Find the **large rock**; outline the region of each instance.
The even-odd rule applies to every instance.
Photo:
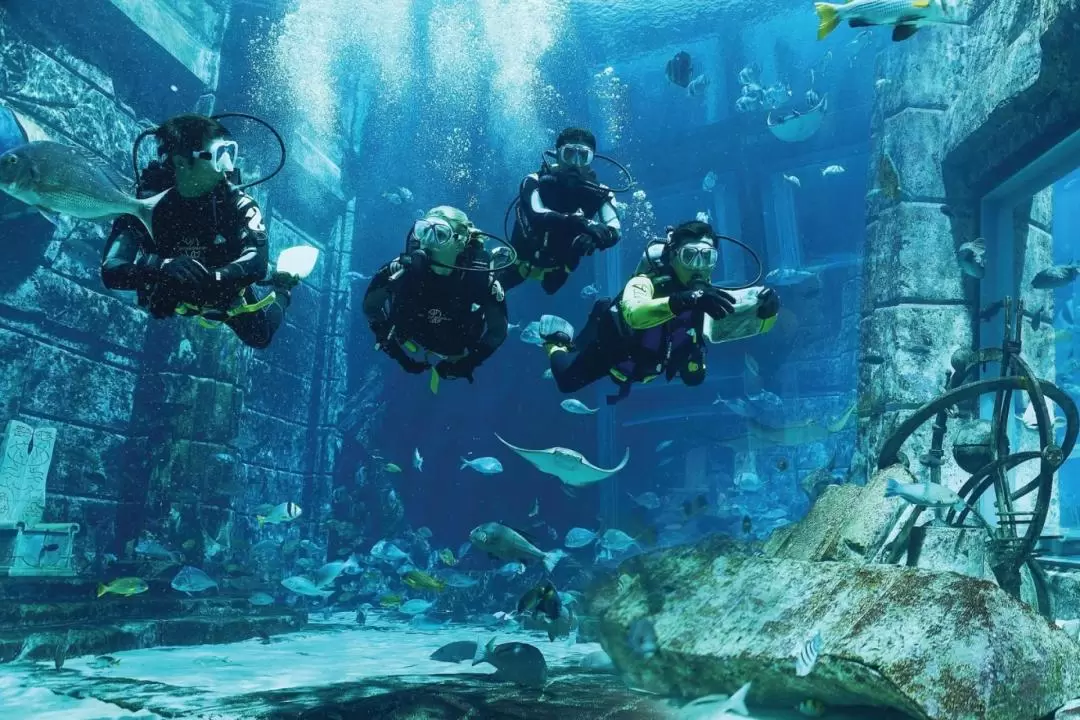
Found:
[[[950,573],[894,566],[772,559],[731,554],[730,541],[711,539],[696,547],[683,547],[635,558],[619,569],[634,580],[620,592],[615,578],[596,588],[590,606],[598,618],[601,643],[631,685],[667,695],[693,697],[736,690],[744,681],[753,680],[750,704],[791,705],[813,696],[832,706],[869,706],[891,708],[922,719],[1036,720],[1080,694],[1080,645],[990,582]],[[815,631],[820,631],[825,644],[812,674],[797,678],[791,652]],[[631,623],[648,615],[656,631],[658,652],[648,660],[635,653],[627,641]],[[663,603],[657,603],[657,587],[665,590]]]

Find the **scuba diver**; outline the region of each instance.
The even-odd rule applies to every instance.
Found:
[[[104,285],[111,290],[136,290],[139,302],[156,319],[175,315],[198,315],[205,322],[224,322],[245,345],[258,349],[267,348],[283,319],[299,275],[276,271],[265,284],[269,268],[267,234],[261,210],[253,198],[231,182],[239,178],[236,167],[238,145],[218,119],[188,113],[172,118],[138,139],[153,133],[158,139],[158,158],[139,174],[137,197],[148,197],[168,190],[152,211],[152,236],[140,221],[128,214],[116,219],[104,249],[101,273]],[[272,292],[259,293],[254,284],[270,285]]]
[[[706,377],[706,344],[769,331],[781,306],[778,295],[771,289],[760,287],[728,291],[709,284],[710,278],[718,259],[717,237],[710,225],[696,220],[669,229],[666,240],[650,245],[638,269],[615,300],[603,299],[596,303],[580,336],[575,341],[571,324],[561,318],[545,314],[540,320],[540,335],[549,356],[553,377],[561,393],[572,393],[608,375],[621,387],[618,395],[607,398],[610,405],[627,396],[633,383],[647,382],[663,374],[670,382],[677,374],[686,386],[700,385]]]
[[[377,341],[376,347],[384,351],[408,373],[419,374],[432,367],[431,356],[439,357],[432,376],[432,390],[436,392],[438,379],[464,378],[473,383],[473,372],[507,339],[508,321],[504,291],[492,273],[490,256],[480,239],[482,235],[460,209],[439,205],[413,224],[406,242],[406,252],[375,272],[365,295],[363,308]],[[412,356],[423,352],[422,360]]]
[[[507,291],[528,279],[539,279],[542,287],[549,295],[561,288],[584,256],[613,247],[619,240],[621,228],[612,190],[598,181],[591,165],[596,153],[596,139],[590,130],[569,127],[558,135],[555,152],[556,162],[548,165],[546,157],[540,171],[526,176],[520,186],[516,217],[511,242],[518,255],[517,263],[499,273],[499,281]]]

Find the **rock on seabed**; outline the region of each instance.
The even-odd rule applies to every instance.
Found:
[[[727,539],[713,538],[694,546],[686,546],[634,558],[619,569],[635,580],[620,594],[615,579],[598,587],[590,603],[598,618],[602,645],[631,685],[667,695],[692,698],[714,693],[730,693],[752,679],[751,704],[791,706],[810,696],[833,706],[869,706],[891,708],[920,719],[1038,720],[1080,694],[1080,645],[992,583],[954,573],[895,566],[760,558],[743,555]],[[634,653],[627,641],[630,624],[640,617],[651,617],[660,650],[649,660]],[[796,677],[792,652],[816,630],[821,632],[825,646],[810,676]],[[665,598],[658,609],[657,592]]]

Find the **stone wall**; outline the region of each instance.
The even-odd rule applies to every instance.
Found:
[[[302,168],[293,168],[256,193],[268,219],[273,259],[283,247],[309,243],[323,250],[316,272],[294,291],[286,322],[268,350],[256,352],[242,346],[226,328],[205,329],[184,317],[152,322],[127,293],[111,293],[102,288],[98,267],[108,224],[62,222],[56,229],[12,200],[2,207],[15,211],[0,224],[3,235],[15,239],[0,288],[0,426],[12,418],[60,429],[47,489],[46,521],[78,521],[76,566],[82,573],[101,575],[103,555],[129,556],[134,540],[147,531],[177,551],[189,540],[184,560],[202,565],[205,536],[239,547],[254,540],[254,506],[293,500],[304,507],[303,534],[329,509],[331,482],[341,442],[336,426],[345,396],[346,280],[354,223],[341,202],[338,221],[327,237],[311,237],[274,209],[274,195],[284,196],[309,179]],[[158,121],[184,109],[163,109],[142,96],[120,93],[126,60],[105,68],[81,58],[78,44],[45,41],[39,16],[0,9],[0,102],[11,108],[34,136],[87,147],[129,175],[131,143],[148,118]],[[124,54],[165,54],[146,31],[141,46],[124,48]],[[217,46],[205,43],[191,51],[217,68]],[[194,77],[180,82],[197,88],[194,98],[213,90]],[[116,11],[96,1],[85,8],[86,15]],[[135,25],[116,32],[139,34]]]

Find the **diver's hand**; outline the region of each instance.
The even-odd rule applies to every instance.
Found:
[[[582,233],[575,238],[572,244],[572,248],[578,257],[582,257],[591,255],[596,251],[597,247],[596,238],[590,234],[586,233]]]
[[[181,298],[191,300],[199,299],[212,280],[209,270],[198,261],[186,256],[181,256],[164,260],[161,267],[161,273],[164,280]]]
[[[777,315],[781,306],[779,295],[773,288],[764,288],[758,295],[757,317],[764,320],[773,317]]]
[[[690,309],[699,309],[716,318],[723,318],[734,311],[735,298],[726,292],[710,286],[704,286],[681,291],[673,294],[669,297],[669,308],[676,316]]]
[[[435,370],[442,379],[452,379],[463,378],[467,379],[470,384],[474,382],[473,373],[475,369],[476,365],[466,357],[458,360],[442,360],[435,366]]]

